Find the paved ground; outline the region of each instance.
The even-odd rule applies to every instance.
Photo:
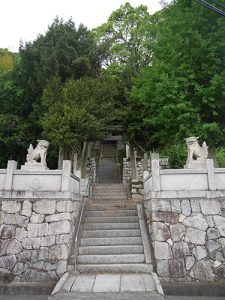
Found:
[[[77,297],[76,296],[76,300],[149,300],[149,296],[142,296],[141,298],[137,297],[137,293],[131,294],[130,294],[122,298],[116,297],[115,299],[115,294],[108,294],[108,293],[103,296],[100,296],[99,293],[96,295],[92,294],[92,297],[83,294],[83,296],[81,295]],[[48,296],[46,295],[25,295],[27,296],[21,295],[0,295],[0,300],[48,300]],[[200,297],[180,296],[165,296],[165,300],[224,300],[225,298],[225,297],[208,297],[204,296]],[[65,298],[61,298],[61,300],[66,300]]]
[[[155,286],[155,282],[154,278],[152,274],[91,274],[80,274],[78,275],[69,275],[66,279],[61,289],[62,292],[75,292],[92,293],[90,292],[99,293],[108,293],[115,292],[113,293],[124,292],[157,292]]]

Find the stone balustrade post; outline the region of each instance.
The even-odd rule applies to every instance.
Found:
[[[71,161],[69,160],[65,160],[63,161],[62,172],[62,176],[61,191],[69,191],[70,187],[70,183],[71,169],[72,165],[71,167]]]
[[[160,175],[160,169],[159,158],[159,154],[157,153],[152,153],[151,156],[151,167],[152,175],[153,191],[156,192],[161,190]]]
[[[206,162],[208,177],[208,186],[209,190],[216,190],[215,176],[215,172],[213,159],[207,159]]]
[[[6,176],[5,180],[5,184],[4,189],[7,190],[12,190],[13,180],[13,174],[17,167],[17,162],[13,160],[9,160],[7,166]]]

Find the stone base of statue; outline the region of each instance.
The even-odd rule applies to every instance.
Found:
[[[23,164],[21,167],[21,170],[28,171],[38,171],[49,170],[49,169],[46,164],[44,164],[36,162],[26,162],[24,166]]]
[[[190,162],[187,162],[185,166],[184,165],[184,169],[200,169],[205,168],[207,167],[206,162],[206,160],[194,160]]]

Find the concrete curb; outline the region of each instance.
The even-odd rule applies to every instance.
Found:
[[[61,290],[63,286],[69,275],[69,272],[68,272],[64,274],[60,279],[56,285],[54,289],[51,294],[52,297],[54,295]],[[51,299],[51,297],[48,298]]]
[[[156,289],[159,294],[164,295],[164,292],[162,286],[158,277],[156,273],[152,273],[152,274],[155,284]]]

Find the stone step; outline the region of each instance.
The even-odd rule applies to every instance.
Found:
[[[153,269],[152,265],[150,264],[89,264],[91,265],[85,264],[78,264],[77,266],[77,270],[81,272],[92,273],[152,273]]]
[[[122,189],[127,189],[127,185],[125,184],[114,184],[108,183],[110,184],[103,184],[99,183],[97,184],[93,184],[93,190],[101,189],[105,190],[112,189],[112,190],[119,189],[119,190]]]
[[[127,199],[127,194],[109,194],[103,193],[105,194],[94,194],[92,195],[92,199],[107,199],[105,200],[109,199],[111,200],[112,199]]]
[[[86,209],[85,216],[90,217],[105,217],[118,216],[116,217],[123,216],[136,216],[137,214],[137,210],[108,210],[101,211],[95,210],[87,211]]]
[[[92,197],[101,196],[108,196],[108,197],[112,196],[116,196],[120,198],[120,196],[127,196],[127,192],[125,191],[93,191],[92,195],[94,196]]]
[[[119,175],[113,176],[115,177],[110,176],[106,177],[105,175],[103,176],[99,176],[98,179],[99,182],[106,183],[110,182],[111,183],[116,183],[121,182],[121,177]]]
[[[144,263],[145,261],[145,255],[143,254],[120,254],[118,255],[78,255],[77,259],[77,263],[80,264],[115,264],[138,263]]]
[[[153,300],[164,300],[165,298],[158,294],[154,293],[149,293],[148,291],[142,292],[137,291],[137,292],[132,291],[132,292],[127,291],[120,293],[116,292],[115,294],[114,292],[116,298],[110,298],[107,296],[105,290],[104,292],[100,292],[94,293],[94,297],[92,292],[62,292],[48,298],[50,300],[72,300],[76,299],[82,300],[80,299],[91,300],[104,300],[114,299],[123,300],[132,299]],[[112,294],[111,288],[108,293]],[[135,294],[135,298],[132,297],[132,294]],[[118,298],[117,294],[120,294],[119,298]]]
[[[128,198],[128,197],[119,198],[119,197],[110,198],[110,197],[107,198],[103,197],[105,198],[99,197],[92,197],[92,203],[98,203],[96,202],[102,203],[100,202],[105,203],[103,202],[107,203],[105,204],[110,203],[108,204],[116,202],[121,203],[125,202],[130,201]]]
[[[126,186],[124,187],[113,187],[106,185],[106,187],[100,186],[102,187],[93,187],[93,192],[127,192],[127,188]]]
[[[86,223],[86,224],[84,223],[83,229],[86,230],[113,230],[120,229],[139,229],[140,227],[139,223],[138,222],[135,222],[131,223]]]
[[[120,254],[142,254],[144,253],[143,246],[141,245],[120,245],[118,246],[115,245],[111,246],[87,246],[79,247],[79,255],[89,255],[93,254],[97,255]]]
[[[80,245],[81,246],[99,246],[115,245],[142,245],[142,241],[141,237],[118,237],[116,238],[81,238]]]
[[[94,191],[95,190],[127,190],[127,184],[115,183],[107,183],[109,184],[101,183],[97,183],[92,185]]]
[[[93,211],[91,210],[97,211],[95,210],[99,211],[112,210],[116,211],[121,210],[127,210],[131,209],[132,210],[136,210],[136,205],[129,202],[119,203],[103,203],[105,202],[97,203],[99,202],[94,203],[92,202],[87,204],[85,210],[88,211]]]
[[[101,237],[101,238],[120,237],[140,237],[141,235],[140,230],[138,229],[132,229],[130,230],[93,230],[89,231],[85,230],[82,232],[82,237],[85,238],[96,238]]]
[[[108,165],[99,163],[99,175],[101,175],[105,174],[106,176],[110,176],[115,174],[119,174],[120,171],[117,163],[114,162],[109,164]]]
[[[115,223],[123,223],[137,222],[139,221],[138,216],[126,216],[122,217],[100,217],[102,218],[96,217],[86,217],[85,219],[85,223]]]

